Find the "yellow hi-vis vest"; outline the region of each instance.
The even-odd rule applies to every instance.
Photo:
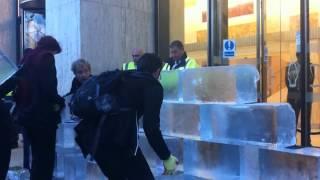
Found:
[[[186,65],[183,67],[176,68],[179,70],[187,69],[191,69],[200,67],[197,63],[195,59],[187,57],[186,60]],[[170,69],[170,65],[167,63],[166,62],[162,69],[162,71],[169,71]]]
[[[137,68],[134,62],[133,61],[129,61],[131,62],[125,63],[123,65],[122,70],[136,70]]]
[[[8,93],[7,92],[6,96],[9,97],[13,96],[13,91],[12,91]]]

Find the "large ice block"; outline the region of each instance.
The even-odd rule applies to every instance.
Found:
[[[72,121],[68,121],[70,122],[64,122],[59,125],[59,127],[57,131],[57,142],[56,144],[65,148],[73,148],[77,147],[77,145],[75,141],[75,134],[74,127],[79,123]]]
[[[261,149],[260,152],[259,165],[260,163],[260,180],[280,180],[284,179],[301,180],[320,180],[320,150],[317,148],[305,148],[303,149],[295,149],[289,150],[291,149]]]
[[[75,148],[77,145],[75,141],[75,133],[74,129],[76,125],[81,121],[70,114],[70,110],[68,104],[71,98],[71,96],[67,96],[69,97],[65,97],[66,106],[61,113],[61,124],[59,124],[59,127],[57,133],[57,145],[67,148]]]
[[[0,84],[1,84],[6,80],[12,75],[16,72],[17,68],[14,64],[13,61],[11,61],[8,57],[4,55],[2,51],[0,51]]]
[[[200,137],[200,117],[201,113],[200,112],[201,104],[199,103],[186,103],[170,101],[164,101],[162,105],[160,116],[161,120],[161,129],[164,134],[169,135],[173,135],[181,137]]]
[[[208,179],[238,180],[240,175],[240,147],[236,145],[223,144],[217,143],[211,143],[199,141],[189,140],[185,140],[184,145],[184,173],[190,175]]]
[[[257,82],[259,79],[259,74],[256,68],[250,65],[234,65],[232,66],[223,66],[209,67],[194,69],[167,71],[162,72],[161,77],[161,82],[164,88],[164,95],[166,100],[184,101],[213,102],[227,102],[248,103],[257,102]]]
[[[212,103],[185,103],[173,101],[164,101],[161,110],[161,128],[164,134],[167,135],[189,138],[200,138],[209,141],[214,141],[217,139],[232,139],[242,141],[277,144],[283,146],[290,146],[296,144],[295,119],[295,115],[290,105],[286,103],[278,104],[269,104],[265,103],[253,104]]]
[[[250,141],[276,144],[282,146],[291,146],[296,144],[296,134],[295,113],[289,104],[285,103],[277,104],[259,103],[257,104],[249,104],[245,105],[233,104],[211,104],[203,105],[201,109],[201,126],[200,124],[201,139],[212,141],[219,138],[226,139],[233,139],[243,141]]]
[[[190,140],[185,140],[184,145],[184,174],[210,179],[239,180],[285,180],[289,179],[296,180],[308,179],[313,180],[320,180],[320,149],[316,148],[291,149],[280,147],[272,147],[252,145],[234,141],[216,142],[210,142]]]

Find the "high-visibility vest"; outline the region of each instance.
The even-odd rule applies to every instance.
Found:
[[[131,62],[125,63],[123,65],[122,70],[136,70],[137,69],[136,65],[133,61],[129,61]]]
[[[7,92],[6,97],[12,97],[13,95],[13,91],[12,91],[8,93]]]
[[[187,69],[191,69],[200,67],[197,63],[195,59],[187,57],[186,60],[186,65],[182,67],[176,68],[179,70]],[[167,63],[163,66],[162,71],[169,71],[170,69],[170,65]]]

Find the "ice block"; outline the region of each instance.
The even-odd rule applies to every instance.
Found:
[[[68,148],[62,147],[58,145],[56,148],[57,154],[57,159],[55,173],[58,177],[64,177],[64,179],[72,180],[85,179],[87,173],[86,168],[87,170],[87,161],[83,156],[79,148]]]
[[[274,144],[281,146],[291,146],[296,144],[296,134],[295,113],[289,104],[285,103],[276,104],[262,103],[257,104],[249,104],[245,105],[233,104],[211,104],[203,105],[201,109],[201,126],[200,124],[201,139],[212,141],[219,138],[226,139],[233,139],[243,141],[249,141]]]
[[[207,67],[194,69],[167,71],[162,72],[161,77],[161,82],[164,88],[164,95],[166,100],[182,101],[187,102],[197,101],[198,102],[225,102],[248,103],[257,102],[257,82],[259,79],[259,74],[256,68],[251,65],[233,65],[231,66],[223,66]]]
[[[12,75],[17,71],[17,67],[14,65],[13,61],[12,61],[6,56],[5,55],[1,50],[0,53],[0,85]]]
[[[297,149],[293,150],[285,149],[260,149],[260,180],[280,180],[285,179],[300,180],[304,179],[313,180],[320,180],[320,150],[316,148],[306,148],[302,149]]]
[[[295,127],[295,115],[290,105],[286,103],[274,104],[261,103],[257,104],[244,104],[222,103],[185,103],[174,101],[164,101],[161,110],[161,129],[165,135],[182,137],[187,138],[200,138],[209,141],[214,141],[217,139],[231,139],[235,140],[274,144],[281,146],[290,146],[296,144]]]
[[[240,173],[240,147],[236,145],[223,144],[217,143],[211,143],[199,141],[189,140],[185,140],[184,145],[184,173],[190,175],[207,179],[217,179],[232,180],[239,179]]]
[[[29,180],[30,178],[30,173],[28,169],[25,169],[21,167],[13,167],[9,169],[7,175],[6,180]]]
[[[68,122],[64,122],[60,124],[58,129],[57,132],[57,142],[56,144],[62,147],[67,148],[75,148],[77,145],[75,141],[75,134],[74,127],[79,123],[70,121]]]
[[[305,179],[320,180],[320,149],[316,148],[312,148],[292,149],[280,147],[272,147],[246,144],[242,142],[231,141],[219,142],[210,142],[190,140],[185,140],[184,145],[184,174],[185,174],[208,179],[224,179],[228,180],[232,179],[243,180],[281,180],[286,179],[299,180]]]
[[[77,145],[75,141],[75,133],[74,128],[80,121],[79,119],[74,116],[71,115],[68,103],[70,102],[71,96],[66,96],[68,97],[65,97],[66,106],[65,107],[62,111],[61,114],[61,124],[59,124],[59,127],[57,133],[57,145],[67,148],[75,148]]]
[[[200,112],[201,104],[199,103],[186,103],[170,101],[164,101],[162,105],[161,114],[160,112],[161,124],[161,129],[164,134],[169,135],[173,135],[181,137],[200,137]]]

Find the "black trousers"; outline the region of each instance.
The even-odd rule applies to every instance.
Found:
[[[30,177],[31,180],[52,180],[54,168],[55,158],[56,131],[56,127],[45,127],[47,128],[39,127],[28,127],[26,128],[25,128],[27,136],[29,137],[31,147],[32,157],[32,163]]]
[[[0,98],[0,180],[4,180],[6,177],[8,170],[10,161],[11,153],[11,141],[12,129],[12,125],[10,117],[9,110],[5,104],[5,102],[4,104]]]
[[[6,177],[9,166],[11,154],[11,150],[10,141],[9,142],[10,137],[9,134],[6,134],[0,133],[1,137],[0,138],[0,180],[4,180]],[[6,137],[4,136],[1,135],[6,135]]]
[[[98,147],[96,154],[95,159],[98,165],[105,176],[109,178],[109,180],[155,180],[152,173],[147,162],[140,149],[138,151],[136,156],[135,156],[127,150],[110,145],[111,146]]]
[[[294,98],[288,97],[287,100],[287,102],[291,105],[295,112],[296,116],[296,124],[298,124],[298,121],[301,109],[301,99],[299,98]],[[311,117],[312,103],[307,103],[307,119],[311,121]]]

